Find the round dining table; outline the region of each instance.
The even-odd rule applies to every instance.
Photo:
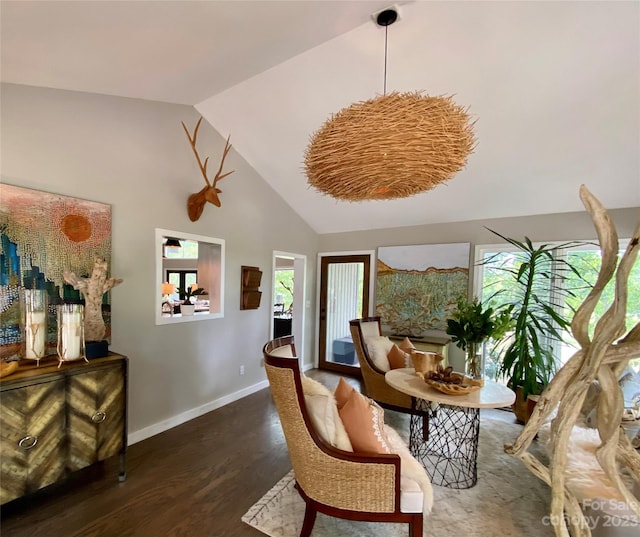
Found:
[[[443,393],[428,385],[421,376],[418,376],[413,368],[392,369],[385,374],[385,381],[392,387],[412,397],[412,412],[410,422],[410,449],[415,458],[421,461],[428,473],[433,484],[459,489],[474,487],[477,481],[477,461],[480,426],[480,408],[498,408],[510,406],[515,400],[515,392],[500,383],[485,380],[483,387],[471,393],[451,395]]]

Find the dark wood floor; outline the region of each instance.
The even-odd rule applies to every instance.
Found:
[[[11,502],[1,507],[0,534],[4,537],[171,537],[175,536],[214,537],[256,537],[262,534],[241,522],[241,516],[291,468],[279,420],[268,389],[259,392],[131,446],[127,456],[127,480],[122,483],[118,483],[118,462],[117,457],[79,473],[61,485],[54,485],[29,497]],[[332,388],[338,383],[338,375],[315,370],[307,373]],[[351,379],[351,383],[359,387],[358,381]]]

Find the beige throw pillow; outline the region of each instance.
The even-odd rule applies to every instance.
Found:
[[[376,367],[383,372],[386,372],[390,370],[389,362],[387,356],[394,344],[387,336],[370,336],[364,338],[368,353],[371,360]]]
[[[338,412],[336,401],[330,390],[320,383],[301,374],[302,385],[306,408],[315,431],[321,437],[323,441],[332,446],[345,451],[353,451],[349,438]]]

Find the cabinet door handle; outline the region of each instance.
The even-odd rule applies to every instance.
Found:
[[[97,411],[91,418],[92,422],[97,423],[101,423],[105,421],[107,416],[105,415],[107,414],[101,411]]]
[[[36,436],[35,436],[28,435],[19,440],[18,445],[21,448],[26,451],[35,447],[38,441],[38,437]]]

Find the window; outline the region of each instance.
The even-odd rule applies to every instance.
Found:
[[[163,257],[167,259],[198,259],[198,242],[191,240],[180,240],[173,238],[167,238],[163,245]]]
[[[540,289],[539,293],[546,293],[555,305],[555,309],[566,318],[571,319],[574,310],[580,305],[590,290],[585,281],[592,285],[596,280],[601,262],[601,252],[596,242],[568,247],[554,250],[554,258],[567,260],[572,266],[576,267],[580,275],[570,275],[564,284],[566,289],[570,289],[572,294],[556,293],[551,297],[551,289]],[[499,287],[502,293],[492,300],[495,305],[507,302],[512,294],[510,287],[514,283],[504,278],[504,272],[496,268],[514,262],[517,251],[511,244],[500,245],[477,246],[474,283],[475,295],[486,301]],[[627,331],[640,321],[640,264],[636,262],[628,281],[628,301],[626,325]],[[570,332],[563,332],[564,341],[560,342],[550,339],[549,344],[553,349],[558,367],[562,366],[576,351],[577,345]],[[485,347],[485,374],[488,379],[502,381],[497,374],[501,358],[499,349],[490,342]],[[605,289],[590,321],[589,332],[592,336],[597,321],[612,303],[614,292],[614,282],[610,281]],[[620,241],[620,257],[628,244],[628,240]],[[632,368],[640,369],[640,358],[631,361]]]
[[[166,270],[166,281],[171,284],[175,285],[177,291],[170,297],[174,301],[180,300],[178,289],[189,289],[193,284],[197,284],[197,271],[193,270]]]
[[[156,284],[155,321],[157,325],[197,321],[224,317],[225,240],[176,231],[156,228],[155,233]],[[195,312],[178,313],[176,308],[166,307],[172,304],[176,306],[179,301],[186,298],[185,290],[193,291],[194,283],[198,292],[197,299],[193,301]],[[176,291],[167,299],[168,285],[175,285]],[[178,293],[178,289],[183,290],[182,294]]]

